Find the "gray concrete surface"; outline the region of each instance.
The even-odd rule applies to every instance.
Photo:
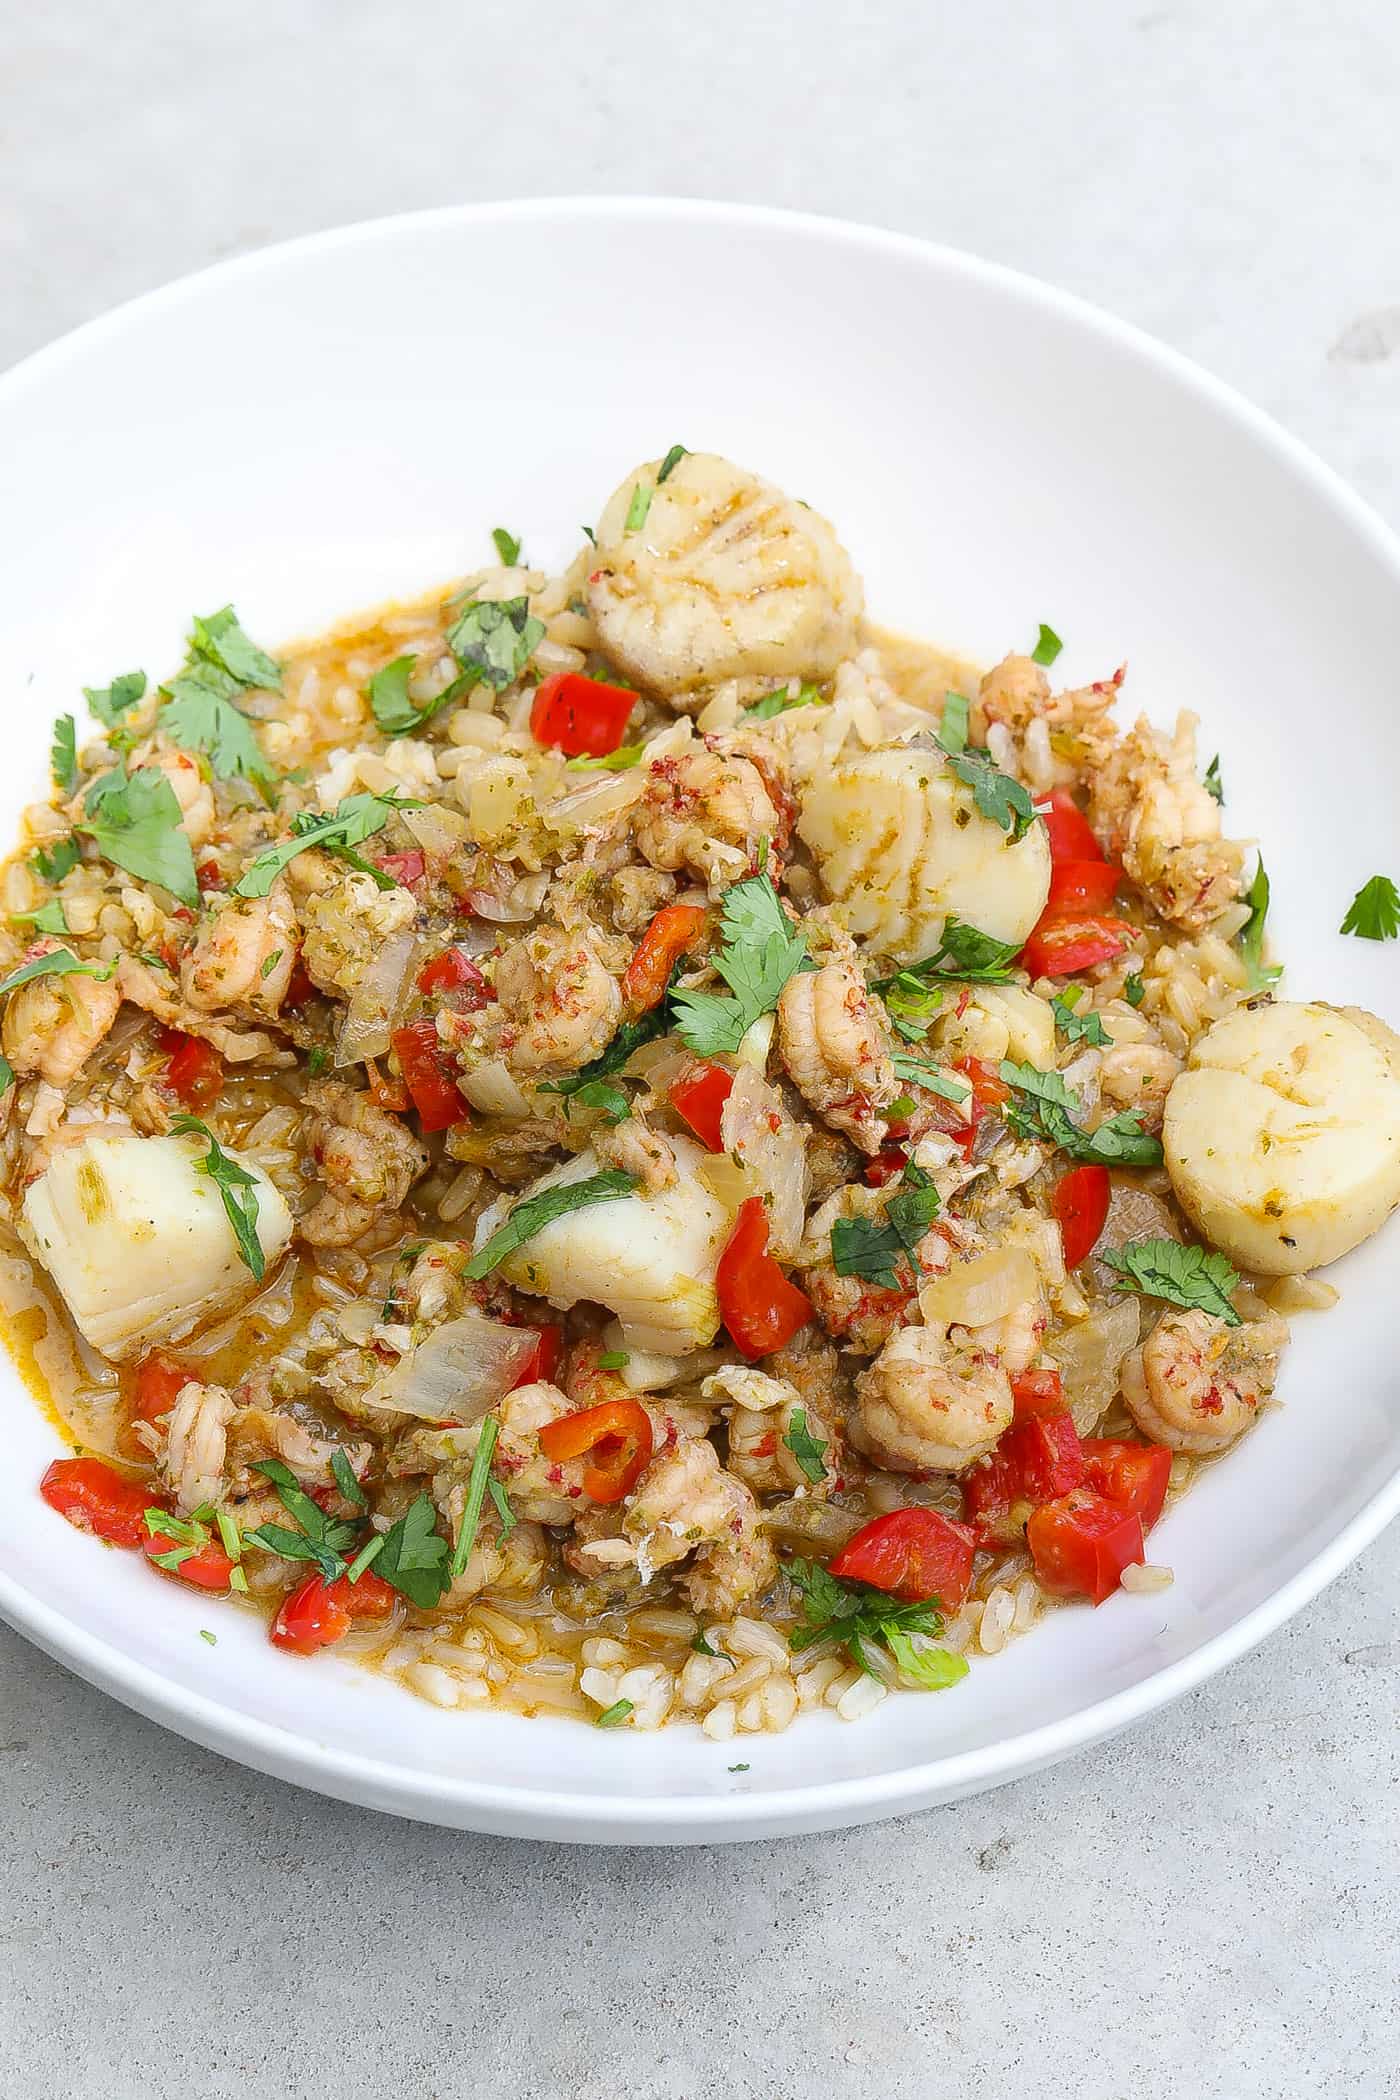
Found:
[[[870,1831],[702,1854],[573,1852],[404,1827],[240,1772],[124,1713],[0,1629],[0,2092],[9,2100],[144,2100],[152,2091],[337,2100],[343,2095],[799,2100],[821,2091],[864,2099],[1295,2100],[1400,2090],[1396,2003],[1400,1533],[1395,1532],[1263,1652],[1127,1738],[996,1794]],[[1375,0],[987,0],[975,7],[883,0],[718,0],[690,9],[622,0],[600,9],[463,0],[54,1],[0,10],[0,364],[128,295],[219,257],[318,226],[444,200],[569,191],[686,192],[804,206],[929,234],[1039,273],[1144,324],[1250,392],[1400,524],[1400,14]]]

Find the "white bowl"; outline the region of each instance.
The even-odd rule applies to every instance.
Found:
[[[391,595],[428,588],[489,558],[489,528],[505,523],[540,561],[564,559],[627,467],[678,440],[750,463],[836,520],[879,618],[989,661],[1051,622],[1068,640],[1061,671],[1088,678],[1130,660],[1126,705],[1166,719],[1185,703],[1204,717],[1203,754],[1221,750],[1232,831],[1263,836],[1274,882],[1276,935],[1295,994],[1361,1002],[1400,1022],[1395,951],[1336,936],[1343,908],[1392,843],[1398,733],[1390,688],[1400,653],[1400,547],[1312,456],[1225,388],[1141,335],[1027,279],[906,238],[813,219],[694,203],[587,200],[448,210],[321,235],[218,267],[87,326],[0,380],[0,674],[10,754],[0,791],[0,832],[42,787],[51,719],[116,671],[173,667],[189,614],[233,600],[257,637],[284,640]],[[1253,1645],[1332,1579],[1400,1507],[1400,1418],[1393,1370],[1395,1226],[1339,1268],[1340,1308],[1298,1321],[1277,1411],[1154,1534],[1152,1554],[1177,1570],[1171,1590],[1060,1612],[949,1695],[894,1698],[856,1726],[818,1714],[780,1736],[714,1744],[686,1725],[649,1736],[434,1708],[329,1656],[310,1664],[275,1654],[255,1621],[158,1581],[132,1557],[105,1553],[54,1517],[35,1488],[59,1441],[6,1364],[0,1368],[7,1459],[0,1487],[0,1611],[88,1680],[185,1735],[271,1773],[379,1808],[484,1831],[578,1840],[676,1842],[769,1835],[859,1822],[955,1797],[1030,1771],[1150,1713]]]

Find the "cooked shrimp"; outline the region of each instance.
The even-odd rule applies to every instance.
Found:
[[[854,944],[846,941],[846,949],[815,972],[800,972],[789,979],[778,1002],[778,1041],[783,1064],[805,1101],[831,1125],[849,1136],[863,1152],[877,1153],[888,1129],[879,1112],[897,1097],[898,1085],[883,1027],[855,957]]]
[[[306,934],[301,956],[309,976],[320,989],[332,996],[351,996],[389,941],[411,928],[418,909],[411,891],[401,886],[382,891],[369,874],[334,870],[334,879],[324,882],[325,868],[319,861],[307,874],[320,886],[303,893],[293,881],[293,891],[301,900],[300,908]],[[289,871],[295,878],[311,855],[301,855]]]
[[[638,1566],[645,1573],[696,1556],[679,1580],[694,1608],[727,1615],[769,1585],[776,1575],[776,1560],[771,1546],[759,1528],[759,1511],[749,1488],[722,1467],[713,1446],[703,1438],[684,1437],[649,1464],[631,1498],[623,1529],[635,1546]]]
[[[849,1427],[852,1442],[883,1466],[902,1472],[960,1472],[990,1451],[1013,1417],[1012,1388],[1005,1368],[982,1350],[957,1346],[929,1327],[914,1327],[895,1333],[871,1367],[855,1381],[859,1407]]]
[[[1285,1322],[1275,1315],[1231,1327],[1214,1315],[1196,1310],[1166,1314],[1141,1348],[1124,1359],[1121,1372],[1122,1397],[1142,1434],[1179,1452],[1203,1456],[1227,1448],[1255,1421],[1261,1404],[1271,1396],[1288,1330]]]
[[[1135,1111],[1149,1131],[1160,1131],[1168,1092],[1182,1068],[1181,1060],[1163,1046],[1144,1042],[1123,1044],[1106,1051],[1099,1069],[1100,1091],[1107,1101]]]
[[[178,1511],[185,1515],[206,1503],[218,1502],[225,1494],[228,1430],[238,1410],[234,1398],[224,1387],[192,1381],[181,1388],[169,1413],[165,1444],[157,1468],[175,1496]]]
[[[387,1213],[395,1213],[428,1165],[428,1150],[397,1118],[371,1104],[367,1095],[338,1082],[326,1082],[309,1088],[304,1099],[313,1112],[306,1125],[307,1147],[327,1191],[298,1225],[299,1236],[310,1245],[345,1246],[356,1240]]]
[[[180,963],[181,987],[190,1006],[207,1013],[241,1006],[264,1016],[276,1016],[286,994],[297,957],[298,923],[288,887],[280,878],[264,898],[233,898],[204,924]]]
[[[243,1063],[268,1056],[276,1047],[274,1039],[263,1031],[236,1029],[191,1006],[177,995],[173,978],[137,957],[126,953],[119,960],[116,979],[121,998],[145,1010],[164,1023],[212,1043],[229,1063]]]
[[[600,1053],[614,1034],[623,1014],[621,991],[585,933],[547,927],[508,944],[496,962],[494,981],[498,1001],[479,1015],[481,1041],[491,1043],[512,1073],[533,1074],[550,1070],[574,1071]]]
[[[645,791],[632,816],[636,846],[651,866],[671,872],[685,868],[708,883],[714,897],[753,868],[762,841],[780,836],[784,821],[760,770],[752,759],[722,748],[716,739],[706,739],[702,747],[652,761]]]
[[[577,1403],[553,1384],[540,1381],[510,1391],[496,1410],[499,1432],[492,1460],[493,1469],[508,1490],[511,1506],[519,1517],[544,1524],[568,1525],[586,1505],[582,1485],[585,1460],[552,1461],[540,1450],[539,1429],[575,1411]]]
[[[1198,778],[1195,744],[1196,717],[1183,711],[1170,738],[1142,719],[1090,775],[1090,816],[1099,835],[1162,916],[1189,931],[1200,931],[1240,895],[1241,846],[1221,838],[1220,807]]]
[[[636,1175],[646,1193],[658,1193],[674,1186],[678,1178],[674,1148],[664,1136],[649,1129],[640,1115],[635,1113],[619,1124],[593,1132],[592,1149],[601,1164]]]
[[[603,511],[596,534],[596,561],[588,585],[589,608],[605,653],[637,679],[683,708],[697,688],[740,675],[823,678],[854,650],[863,595],[848,558],[823,517],[715,454],[690,453],[659,482],[660,462],[643,465],[620,486]],[[647,499],[642,523],[635,522],[639,495]]]
[[[115,1023],[122,999],[117,979],[72,973],[33,979],[19,987],[7,1000],[0,1037],[4,1052],[17,1076],[36,1074],[49,1085],[60,1088],[72,1080]],[[63,942],[47,938],[30,949],[26,961],[63,950]]]

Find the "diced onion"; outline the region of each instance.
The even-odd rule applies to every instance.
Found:
[[[735,1053],[738,1061],[748,1065],[761,1074],[765,1074],[776,1022],[776,1013],[769,1012],[754,1022],[743,1036]]]
[[[484,1114],[520,1118],[529,1115],[529,1102],[522,1089],[501,1059],[484,1060],[459,1080],[461,1090],[470,1104]]]
[[[469,836],[469,829],[464,816],[440,804],[425,804],[422,808],[407,809],[402,812],[402,821],[424,853],[446,859],[459,853]]]
[[[1002,1318],[1039,1294],[1039,1276],[1033,1259],[1023,1248],[1003,1247],[978,1255],[925,1282],[918,1291],[921,1311],[928,1326],[960,1325],[977,1328]]]
[[[453,1422],[469,1425],[479,1419],[514,1387],[540,1339],[537,1329],[506,1325],[474,1312],[465,1313],[437,1328],[364,1395],[364,1404],[436,1423]]]
[[[406,981],[415,958],[417,939],[410,928],[391,937],[376,955],[350,997],[336,1050],[336,1066],[343,1066],[387,1053]]]
[[[804,1133],[787,1113],[781,1097],[752,1066],[740,1063],[721,1115],[721,1138],[725,1155],[736,1155],[752,1181],[748,1192],[762,1194],[767,1202],[770,1231],[769,1250],[780,1259],[792,1259],[802,1239],[809,1184]]]
[[[1045,1347],[1060,1369],[1066,1401],[1080,1435],[1088,1435],[1117,1395],[1122,1362],[1128,1351],[1137,1345],[1140,1327],[1140,1301],[1134,1296],[1123,1296],[1100,1307],[1079,1322],[1047,1340]]]

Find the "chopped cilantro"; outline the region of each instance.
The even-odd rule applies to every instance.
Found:
[[[583,1180],[557,1184],[540,1190],[516,1204],[502,1225],[492,1233],[465,1268],[466,1279],[476,1281],[491,1273],[504,1259],[558,1217],[603,1201],[615,1200],[633,1193],[639,1185],[638,1178],[620,1169],[609,1169]]]
[[[449,1573],[449,1542],[437,1530],[437,1511],[429,1495],[421,1493],[383,1537],[383,1544],[375,1562],[376,1573],[422,1610],[434,1609],[460,1569],[454,1565]],[[479,1496],[471,1527],[474,1533],[481,1502]],[[481,1445],[486,1445],[485,1429]]]
[[[1258,991],[1274,984],[1282,974],[1281,965],[1265,964],[1262,959],[1265,925],[1270,899],[1270,884],[1261,855],[1246,898],[1251,914],[1239,936],[1240,952],[1245,963],[1251,989]]]
[[[49,899],[35,911],[15,914],[17,920],[31,924],[36,932],[54,935],[64,935],[70,932],[62,901],[57,898]]]
[[[522,595],[507,601],[473,601],[465,606],[447,633],[447,642],[470,684],[487,683],[499,692],[518,679],[545,632],[544,623],[529,613],[528,597]],[[452,692],[463,687],[459,679]]]
[[[115,971],[115,963],[102,964],[81,961],[69,949],[61,948],[25,962],[0,982],[0,997],[9,994],[25,983],[44,976],[78,974],[88,975],[103,980],[109,980]]]
[[[1218,804],[1224,803],[1224,791],[1220,771],[1220,757],[1217,753],[1212,758],[1205,774],[1203,784],[1207,791]]]
[[[896,1076],[955,1104],[964,1104],[973,1090],[968,1082],[924,1061],[896,1051],[891,1060]]]
[[[612,1728],[620,1725],[634,1712],[634,1702],[624,1698],[618,1700],[597,1716],[595,1725],[600,1728]]]
[[[77,841],[71,835],[57,839],[51,848],[37,847],[32,856],[34,867],[43,880],[56,885],[80,863],[81,855]]]
[[[1145,1131],[1140,1116],[1130,1111],[1122,1111],[1089,1133],[1071,1119],[1083,1106],[1058,1072],[1043,1072],[1029,1064],[1003,1060],[999,1066],[999,1076],[1020,1098],[1007,1109],[1007,1124],[1019,1136],[1054,1145],[1074,1159],[1090,1163],[1147,1166],[1161,1165],[1163,1155],[1160,1140]]]
[[[155,767],[142,767],[129,774],[121,763],[91,784],[84,799],[85,816],[74,827],[92,838],[103,858],[141,880],[157,883],[190,908],[198,908],[199,893],[192,852],[176,795],[164,772]]]
[[[190,656],[207,662],[223,672],[241,688],[282,691],[282,674],[279,665],[249,638],[239,623],[233,607],[229,605],[206,618],[195,617],[189,643]]]
[[[351,850],[384,828],[395,811],[420,805],[391,793],[384,795],[365,792],[346,798],[330,814],[318,818],[303,810],[293,821],[291,837],[257,854],[234,887],[234,894],[245,897],[265,897],[284,868],[302,852],[316,845],[350,860],[351,864],[375,877],[381,887],[393,888],[393,880],[364,862]]]
[[[1241,1325],[1241,1317],[1230,1300],[1241,1279],[1221,1252],[1164,1238],[1146,1238],[1117,1248],[1103,1250],[1099,1258],[1122,1277],[1119,1287],[1190,1309],[1201,1309],[1218,1317],[1231,1327]]]
[[[739,1774],[749,1771],[751,1767],[749,1762],[740,1762],[727,1767],[727,1771],[732,1774]]]
[[[343,1448],[338,1446],[332,1452],[331,1467],[334,1479],[342,1495],[353,1505],[363,1510],[368,1506],[364,1491]]]
[[[410,733],[420,725],[424,715],[409,698],[408,685],[418,658],[412,654],[403,654],[371,675],[368,686],[368,697],[376,725],[385,735],[396,736]]]
[[[199,1631],[199,1637],[210,1646],[217,1646],[217,1636],[210,1630],[202,1627]]]
[[[161,729],[182,749],[206,755],[214,772],[222,779],[245,779],[264,789],[270,788],[277,776],[263,755],[250,722],[229,696],[241,688],[213,665],[200,660],[178,675],[163,691],[168,695],[158,717]]]
[[[956,778],[972,789],[977,811],[1010,835],[1011,844],[1021,840],[1035,820],[1035,810],[1029,790],[997,767],[987,752],[968,745],[968,708],[963,696],[950,693],[945,700],[943,715],[935,735]]]
[[[687,448],[679,444],[673,444],[666,453],[657,474],[657,486],[663,485],[683,457],[687,456]]]
[[[325,1045],[315,1045],[308,1054],[307,1063],[307,1074],[314,1079],[327,1069],[330,1059],[330,1050]]]
[[[580,756],[566,760],[565,770],[576,772],[604,771],[615,772],[632,769],[641,761],[645,748],[642,743],[621,746],[607,754],[597,757]]]
[[[903,998],[912,998],[918,991],[927,991],[929,981],[1005,983],[1013,979],[1015,959],[1020,952],[1017,944],[1002,942],[952,915],[944,923],[938,950],[934,955],[874,984],[873,989],[883,998],[893,989]]]
[[[76,789],[78,777],[75,722],[72,714],[64,714],[55,721],[51,749],[51,772],[57,790],[65,797],[71,797]]]
[[[521,541],[502,526],[493,529],[491,536],[497,554],[504,567],[513,568],[518,564],[521,551]]]
[[[690,1644],[693,1651],[714,1659],[725,1659],[719,1657],[718,1651],[708,1641],[705,1631],[701,1629],[693,1638]]]
[[[638,483],[633,490],[624,524],[624,530],[629,533],[640,531],[645,524],[652,501],[653,490],[645,485]]]
[[[1055,662],[1063,648],[1062,640],[1050,626],[1043,622],[1039,624],[1038,640],[1031,654],[1032,661],[1043,667],[1048,667]]]
[[[624,1369],[630,1363],[630,1352],[626,1350],[619,1350],[601,1353],[597,1360],[598,1368],[611,1371]]]
[[[256,1176],[225,1152],[206,1124],[192,1115],[180,1114],[171,1119],[171,1131],[194,1136],[207,1140],[209,1149],[198,1167],[217,1184],[225,1212],[234,1233],[240,1258],[256,1282],[263,1279],[266,1263],[257,1230],[259,1211]]]
[[[1124,995],[1129,1005],[1136,1009],[1142,1005],[1145,995],[1145,985],[1140,973],[1132,973],[1124,981]]]
[[[115,677],[107,688],[83,688],[84,696],[95,719],[109,731],[120,727],[122,719],[145,694],[147,683],[146,674],[139,670]]]
[[[790,710],[815,705],[825,705],[825,697],[818,685],[803,681],[795,698],[791,696],[786,685],[764,696],[757,702],[741,711],[741,721],[757,721],[771,719]]]
[[[1050,1002],[1057,1026],[1068,1042],[1083,1041],[1094,1047],[1109,1047],[1114,1039],[1106,1032],[1099,1014],[1092,1012],[1081,1014],[1074,1010],[1083,990],[1083,986],[1068,985],[1061,994],[1054,996]]]
[[[519,1522],[509,1502],[505,1486],[492,1474],[487,1480],[487,1490],[497,1514],[500,1528],[499,1533],[500,1538],[503,1542]]]
[[[966,696],[949,690],[945,695],[943,708],[938,727],[939,740],[945,752],[958,757],[966,750],[969,738],[970,702]]]
[[[252,1469],[269,1480],[298,1529],[268,1523],[246,1533],[248,1540],[281,1557],[311,1563],[326,1583],[335,1582],[346,1572],[345,1553],[355,1540],[354,1525],[328,1516],[298,1482],[294,1474],[279,1459],[256,1462]]]
[[[631,1117],[631,1102],[629,1096],[619,1087],[605,1080],[592,1079],[564,1095],[566,1115],[570,1114],[574,1106],[598,1109],[610,1124],[616,1124]]]
[[[1379,873],[1370,878],[1355,895],[1341,924],[1340,932],[1375,941],[1394,939],[1400,932],[1400,894],[1391,878]]]
[[[575,1073],[559,1079],[541,1082],[538,1090],[573,1097],[585,1094],[594,1083],[620,1072],[637,1049],[665,1032],[670,1025],[664,998],[655,1008],[620,1027],[605,1050]]]
[[[831,1230],[832,1261],[838,1275],[855,1275],[884,1288],[898,1288],[901,1280],[898,1265],[902,1256],[914,1260],[920,1241],[940,1211],[938,1192],[927,1174],[911,1159],[904,1168],[899,1191],[885,1203],[883,1219],[867,1218],[837,1219]]]
[[[803,1623],[789,1635],[789,1645],[796,1653],[828,1637],[839,1640],[860,1669],[873,1675],[866,1644],[879,1641],[889,1649],[891,1633],[937,1638],[944,1625],[936,1599],[908,1604],[868,1585],[842,1582],[817,1562],[795,1559],[786,1563],[786,1572],[799,1593]],[[957,1672],[948,1682],[965,1673]]]
[[[828,1448],[828,1442],[815,1438],[808,1428],[805,1408],[797,1407],[792,1410],[788,1428],[781,1441],[792,1454],[806,1479],[814,1485],[825,1481],[825,1455]]]
[[[0,1054],[0,1095],[7,1091],[15,1082],[15,1073],[7,1058]]]
[[[791,925],[770,877],[763,873],[735,883],[725,893],[720,922],[721,951],[714,965],[734,996],[686,990],[670,995],[676,1031],[688,1048],[703,1056],[736,1051],[750,1025],[775,1007],[786,983],[807,961],[805,937]]]

